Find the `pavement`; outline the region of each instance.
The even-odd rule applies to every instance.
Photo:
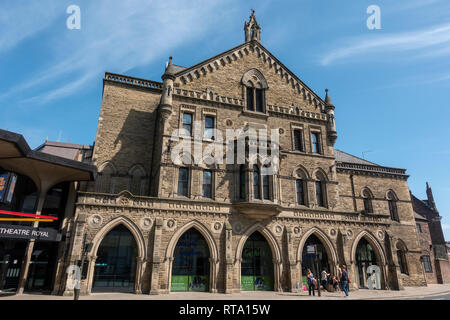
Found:
[[[303,291],[299,293],[262,291],[250,292],[245,292],[229,294],[196,292],[176,292],[168,294],[156,295],[152,295],[144,294],[138,295],[127,293],[93,293],[88,296],[80,296],[80,300],[339,300],[343,299],[350,300],[408,300],[412,299],[423,300],[450,300],[450,284],[431,284],[426,287],[405,287],[405,289],[400,291],[382,290],[371,290],[363,289],[350,291],[349,297],[345,298],[343,293],[322,291],[322,296],[318,297],[316,291],[316,297],[309,296],[307,292]],[[14,295],[8,294],[2,295],[0,292],[0,301],[5,300],[73,300],[74,297],[24,293],[26,294]]]

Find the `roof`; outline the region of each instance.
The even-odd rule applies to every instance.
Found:
[[[336,161],[341,162],[351,163],[360,164],[370,165],[375,166],[379,166],[379,165],[365,160],[363,159],[337,149],[335,149],[335,155]]]
[[[308,91],[321,103],[325,104],[325,101],[313,90],[307,85],[293,72],[289,69],[277,58],[267,49],[258,41],[253,40],[242,43],[237,46],[202,61],[192,66],[182,69],[175,74],[176,77],[180,77],[196,70],[224,57],[231,55],[240,49],[249,46],[257,46],[280,67],[287,73],[298,83]]]
[[[79,160],[79,156],[82,151],[87,150],[91,150],[92,148],[91,146],[87,145],[74,144],[61,142],[46,141],[46,142],[34,150],[37,151],[73,160]]]
[[[12,132],[0,129],[0,166],[5,170],[16,172],[27,176],[33,180],[39,188],[44,189],[59,182],[70,181],[86,181],[93,180],[97,170],[95,166],[70,159],[61,157],[31,149],[22,135]]]
[[[414,211],[414,217],[417,221],[418,220],[428,221],[428,219],[427,219],[421,215]]]

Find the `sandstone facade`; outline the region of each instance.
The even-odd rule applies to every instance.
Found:
[[[160,82],[107,73],[104,79],[103,96],[92,162],[100,169],[96,182],[83,185],[79,193],[72,227],[73,237],[67,249],[68,254],[57,275],[57,291],[66,293],[64,271],[66,266],[80,260],[83,236],[87,232],[87,242],[92,244],[87,254],[87,274],[82,283],[82,293],[91,293],[96,266],[97,252],[105,236],[118,225],[124,225],[136,240],[135,293],[170,293],[175,248],[181,236],[192,228],[198,230],[206,241],[209,251],[209,292],[229,292],[241,291],[242,253],[247,240],[256,230],[263,235],[270,247],[273,265],[273,291],[297,291],[302,280],[302,254],[306,241],[313,235],[319,239],[325,249],[330,273],[338,274],[337,265],[346,264],[349,268],[352,289],[357,289],[366,278],[358,272],[357,249],[361,239],[367,241],[375,254],[376,264],[380,269],[381,289],[400,289],[404,286],[425,286],[426,279],[420,259],[421,251],[405,170],[380,166],[335,150],[334,145],[337,136],[334,120],[334,107],[328,95],[323,100],[260,44],[258,32],[245,43],[187,69],[170,63]],[[204,164],[176,165],[169,155],[178,142],[172,137],[173,131],[182,127],[183,113],[188,113],[203,124],[206,116],[214,117],[214,127],[224,133],[228,129],[257,128],[276,129],[279,134],[280,154],[280,170],[269,179],[269,199],[261,200],[254,197],[253,165],[245,163],[245,198],[240,197],[240,166],[231,164],[218,164],[211,166]],[[263,90],[263,112],[248,111],[247,89],[251,86]],[[180,167],[189,168],[188,196],[178,196],[178,180]],[[212,198],[202,197],[203,170],[212,170]],[[305,200],[303,205],[297,201],[297,182],[300,178],[304,182]],[[303,151],[296,151],[294,130],[301,130]],[[325,203],[319,207],[316,185],[321,180]],[[204,150],[218,142],[202,138],[199,143]],[[318,152],[313,152],[313,132],[319,137]],[[253,15],[249,27],[257,25]],[[395,204],[396,210],[389,206],[389,199]],[[404,262],[399,261],[399,252],[404,255]],[[392,220],[392,209],[398,217]],[[370,202],[371,210],[364,206]]]

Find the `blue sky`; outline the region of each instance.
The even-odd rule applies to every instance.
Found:
[[[250,8],[255,9],[258,21],[262,28],[261,43],[322,97],[326,87],[336,107],[336,121],[339,137],[335,147],[361,157],[364,151],[366,159],[382,165],[409,169],[409,187],[416,196],[425,200],[425,181],[430,182],[441,216],[446,239],[450,239],[450,105],[450,2],[446,0],[384,0],[330,1],[299,0],[285,1],[194,0],[190,1],[98,0],[43,0],[39,1],[18,0],[0,2],[0,128],[23,134],[32,147],[38,146],[46,138],[83,144],[92,144],[95,137],[102,92],[102,80],[105,70],[159,81],[169,55],[173,55],[175,64],[189,66],[242,43],[244,39],[243,24],[250,14]],[[81,8],[81,30],[70,30],[66,27],[67,7],[74,4]],[[378,5],[381,10],[381,30],[369,30],[366,25],[368,5]]]

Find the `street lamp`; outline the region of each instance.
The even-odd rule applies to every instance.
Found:
[[[84,264],[87,250],[88,252],[92,246],[91,242],[87,245],[86,246],[86,242],[88,234],[87,231],[84,235],[82,245],[82,250],[81,254],[82,256],[80,270],[80,277],[79,281],[81,282],[81,280],[83,276]],[[75,287],[74,290],[74,300],[78,300],[79,298],[80,292],[80,288]]]

